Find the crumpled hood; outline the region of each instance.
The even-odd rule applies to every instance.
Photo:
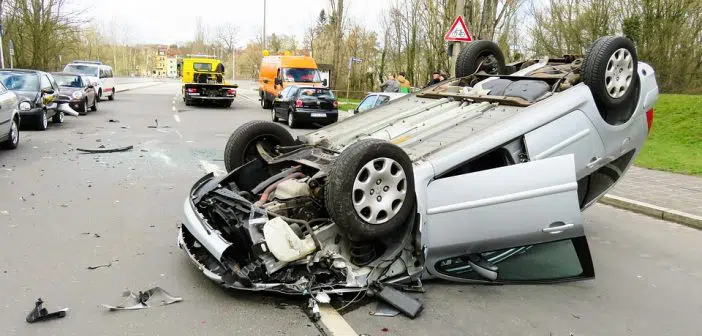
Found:
[[[25,101],[35,102],[38,97],[39,93],[40,92],[32,91],[12,91],[17,95],[18,99],[18,102]]]

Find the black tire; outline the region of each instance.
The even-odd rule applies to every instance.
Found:
[[[272,122],[278,122],[279,120],[279,119],[276,114],[275,109],[271,109],[271,118]]]
[[[108,95],[108,100],[113,101],[114,101],[115,97],[115,90],[116,89],[112,88],[112,93],[109,97]]]
[[[225,147],[224,156],[224,160],[226,171],[229,172],[239,167],[249,161],[256,159],[259,155],[255,144],[262,141],[264,146],[271,154],[276,145],[287,146],[295,145],[295,141],[291,134],[281,125],[267,121],[262,121],[258,120],[245,123],[237,128],[230,136]]]
[[[64,123],[63,122],[65,117],[65,113],[62,111],[56,111],[54,115],[52,117],[52,122],[56,124]]]
[[[88,113],[88,108],[89,110],[88,103],[88,99],[86,98],[83,102],[79,111],[78,111],[80,115],[87,115]]]
[[[20,134],[19,130],[20,126],[17,118],[13,118],[11,121],[10,129],[7,140],[1,143],[0,142],[0,147],[4,149],[17,149],[19,142]]]
[[[36,116],[35,121],[35,128],[38,130],[46,130],[48,127],[48,120],[47,111],[44,110],[43,113],[38,116]]]
[[[102,98],[102,92],[101,88],[98,92],[98,100],[101,100]]]
[[[411,160],[407,154],[398,146],[386,141],[375,139],[365,139],[352,144],[339,155],[332,165],[327,178],[324,195],[325,205],[330,216],[340,228],[346,232],[349,236],[361,239],[371,239],[380,238],[389,234],[406,224],[406,220],[414,209],[416,201],[414,187],[414,179]],[[361,179],[367,164],[373,165],[381,158],[393,159],[394,163],[392,167],[397,168],[395,164],[399,164],[405,175],[404,184],[405,196],[395,215],[379,223],[370,223],[359,214],[354,205],[354,200],[358,195],[358,190],[354,190],[354,183],[357,178]],[[383,195],[392,195],[387,191],[392,189],[387,185],[383,186],[382,179],[377,191],[366,193],[361,192],[363,198],[373,195],[382,198],[377,202],[381,202]],[[382,211],[378,211],[375,220],[380,219]],[[386,197],[386,202],[393,199]],[[365,207],[359,212],[363,213]],[[366,176],[367,179],[375,178]],[[400,188],[400,183],[395,187]]]
[[[610,124],[616,125],[628,121],[635,111],[636,103],[638,99],[640,86],[638,74],[638,61],[635,47],[632,41],[626,37],[616,36],[605,36],[596,40],[591,46],[584,57],[581,72],[582,80],[590,89],[596,104],[603,119]],[[617,60],[611,60],[619,55],[624,58],[629,53],[630,65],[622,64],[614,64]],[[617,81],[621,79],[631,78],[628,84],[617,85]],[[606,87],[612,82],[612,87]],[[608,74],[608,70],[615,71]],[[610,60],[614,61],[611,65]]]
[[[91,107],[91,111],[93,112],[97,112],[98,110],[98,100],[96,96],[94,99],[94,102],[92,106]]]
[[[184,98],[183,99],[183,100],[186,106],[192,106],[192,101],[190,99]]]
[[[299,123],[296,120],[295,115],[293,111],[288,111],[287,119],[287,123],[290,128],[292,129],[297,128]]]
[[[261,105],[263,109],[272,109],[272,101],[266,99],[266,95],[264,92],[261,97]]]
[[[479,65],[490,56],[493,56],[496,63],[489,66],[484,63],[480,68],[490,74],[497,75],[506,74],[505,60],[504,56],[498,45],[491,41],[485,40],[479,40],[465,44],[457,57],[455,69],[456,77],[463,77],[474,74],[478,68]]]

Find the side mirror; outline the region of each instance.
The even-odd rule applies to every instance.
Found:
[[[328,80],[327,79],[323,79],[322,81],[322,85],[325,86],[329,85],[328,84]]]
[[[269,82],[269,80],[268,79],[264,79],[263,82],[264,84],[268,84]]]
[[[53,88],[46,88],[41,90],[41,93],[46,94],[54,94],[54,92],[55,92]]]

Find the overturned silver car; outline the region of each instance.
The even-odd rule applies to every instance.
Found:
[[[652,67],[637,60],[634,45],[624,37],[600,37],[584,57],[545,58],[506,64],[499,48],[490,41],[474,41],[462,49],[457,64],[457,77],[353,116],[345,120],[294,139],[282,125],[266,121],[248,122],[234,131],[225,147],[226,176],[207,175],[196,182],[184,203],[186,221],[181,225],[179,244],[206,276],[229,288],[294,294],[360,292],[375,286],[407,286],[432,278],[478,283],[517,283],[562,281],[593,278],[594,271],[581,214],[619,181],[640,151],[651,126],[658,89]]]

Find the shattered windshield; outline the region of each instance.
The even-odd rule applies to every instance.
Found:
[[[38,78],[35,74],[29,73],[3,72],[0,72],[0,80],[9,90],[18,91],[39,91],[39,82]]]

